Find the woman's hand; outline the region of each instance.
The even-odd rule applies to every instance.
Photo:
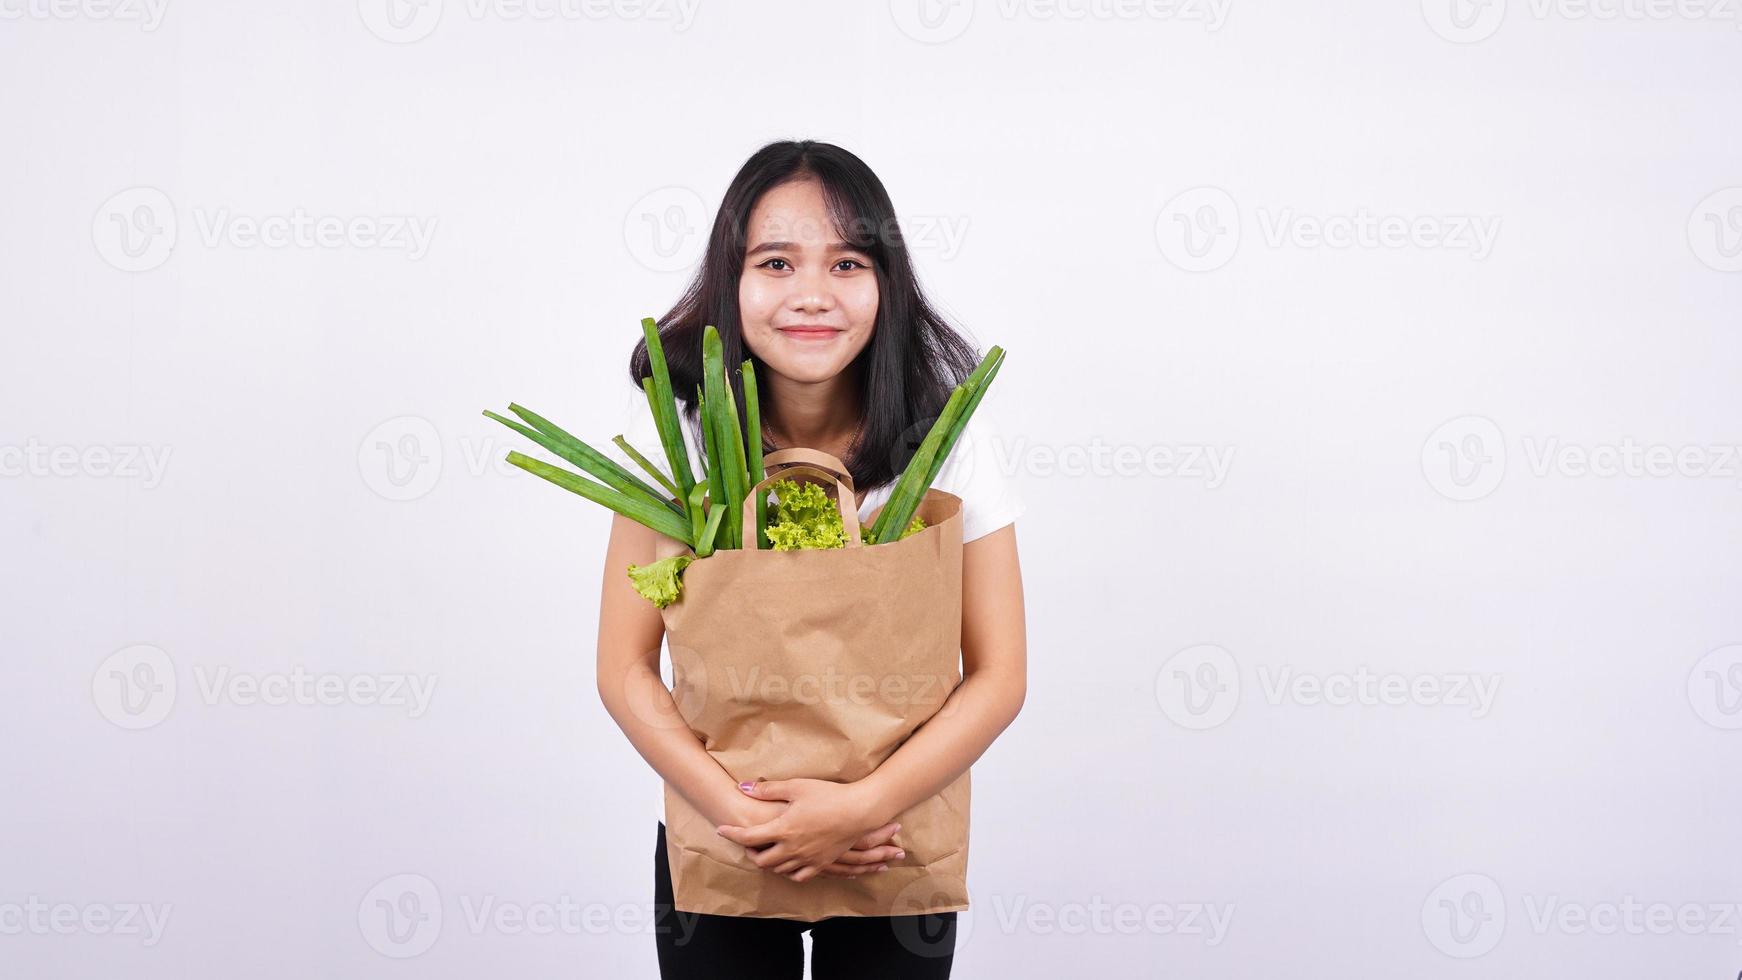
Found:
[[[905,853],[892,841],[899,824],[880,822],[867,791],[858,784],[799,778],[742,784],[747,795],[758,801],[787,801],[785,810],[771,819],[755,825],[723,825],[716,830],[724,837],[748,848],[750,859],[763,868],[801,883],[821,873],[844,878],[886,869],[888,860],[905,858]]]
[[[905,858],[905,852],[894,839],[900,825],[892,822],[864,835],[834,862],[820,870],[822,875],[834,877],[851,877],[888,869],[886,862]],[[732,809],[733,826],[749,828],[770,822],[781,815],[792,804],[783,800],[756,799],[747,793],[739,793],[739,803]],[[767,845],[760,849],[746,848],[753,861],[759,850],[766,850]]]

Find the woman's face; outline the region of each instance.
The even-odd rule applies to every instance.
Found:
[[[747,243],[739,295],[744,344],[768,367],[785,378],[801,382],[823,382],[843,372],[870,340],[879,306],[878,280],[869,255],[842,242],[828,214],[821,184],[814,179],[798,179],[767,190],[753,207],[747,226]]]

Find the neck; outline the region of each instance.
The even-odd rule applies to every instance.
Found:
[[[783,447],[799,446],[826,450],[846,446],[855,436],[862,417],[862,399],[856,382],[846,370],[822,382],[797,382],[768,371],[763,374],[768,391],[762,402],[764,421],[771,427],[774,438]]]

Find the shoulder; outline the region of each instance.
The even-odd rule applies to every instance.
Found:
[[[940,470],[935,487],[962,499],[963,542],[972,541],[1014,522],[1026,510],[1019,477],[1012,463],[1020,458],[1019,447],[1012,444],[997,414],[983,404],[969,420],[956,445]]]

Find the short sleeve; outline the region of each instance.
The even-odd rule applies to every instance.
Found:
[[[1016,472],[1007,464],[1016,457],[1015,447],[1008,445],[997,419],[983,407],[971,416],[960,438],[940,471],[934,487],[959,496],[963,502],[963,542],[968,542],[996,531],[1012,523],[1027,510]]]

